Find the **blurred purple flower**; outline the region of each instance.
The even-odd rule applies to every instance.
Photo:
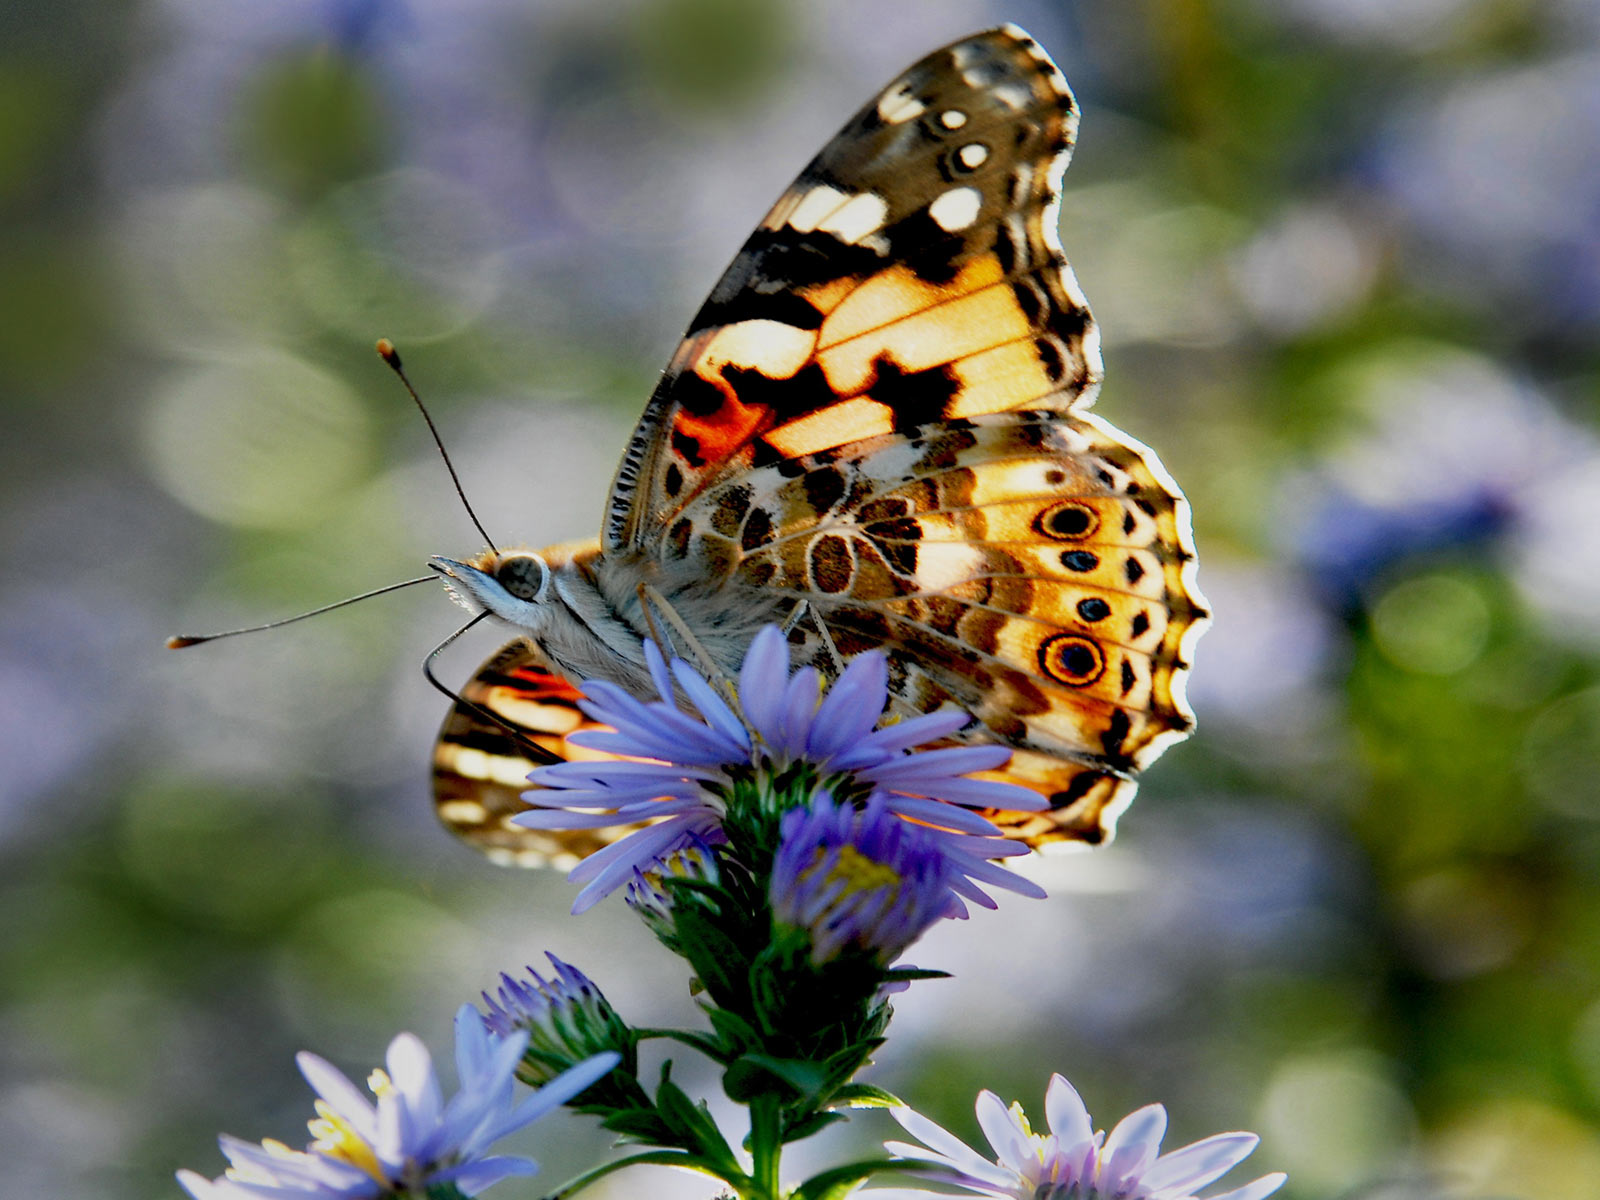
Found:
[[[929,1178],[965,1189],[966,1193],[1001,1200],[1197,1200],[1196,1193],[1228,1172],[1251,1154],[1260,1139],[1248,1132],[1221,1133],[1163,1155],[1159,1148],[1167,1126],[1166,1110],[1160,1104],[1147,1105],[1121,1120],[1108,1136],[1095,1132],[1084,1103],[1064,1077],[1054,1074],[1046,1092],[1046,1113],[1050,1135],[1034,1134],[1019,1103],[1007,1109],[993,1092],[981,1091],[976,1106],[977,1120],[997,1156],[992,1162],[930,1120],[905,1107],[891,1110],[896,1120],[925,1145],[891,1142],[886,1145],[900,1160],[927,1161]],[[1260,1200],[1281,1188],[1287,1176],[1276,1172],[1206,1200]]]
[[[1397,120],[1374,152],[1375,180],[1411,226],[1410,268],[1432,285],[1491,311],[1497,321],[1527,326],[1548,320],[1593,324],[1600,316],[1600,62],[1592,53],[1536,61],[1513,69],[1468,76],[1440,95],[1423,100]]]

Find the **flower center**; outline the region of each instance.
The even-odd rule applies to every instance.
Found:
[[[372,1148],[346,1121],[323,1101],[319,1099],[314,1103],[319,1116],[307,1124],[313,1139],[311,1150],[355,1167],[384,1184],[387,1180]]]
[[[887,865],[866,856],[853,846],[845,845],[838,848],[832,865],[822,878],[828,883],[841,883],[847,893],[858,893],[885,887],[892,887],[902,883],[899,874]],[[827,853],[819,848],[809,875],[815,875]]]

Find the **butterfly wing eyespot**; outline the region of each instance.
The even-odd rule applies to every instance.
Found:
[[[436,812],[444,826],[501,865],[568,867],[639,826],[614,827],[597,830],[531,830],[511,823],[511,817],[531,809],[521,795],[534,787],[526,777],[538,765],[532,746],[554,759],[612,757],[573,745],[567,738],[580,730],[604,728],[584,715],[576,705],[581,695],[530,642],[519,640],[506,645],[480,667],[443,724],[434,750],[433,785]]]
[[[1080,500],[1064,500],[1041,510],[1033,522],[1033,527],[1042,537],[1059,541],[1070,541],[1084,539],[1094,534],[1100,525],[1100,515],[1093,506]]]
[[[1062,633],[1050,636],[1041,643],[1037,652],[1040,668],[1049,678],[1072,687],[1083,687],[1096,681],[1104,672],[1106,663],[1104,654],[1092,639],[1079,635]],[[1080,605],[1093,603],[1106,604],[1097,598],[1086,598]]]
[[[1034,845],[1107,840],[1143,769],[1194,725],[1183,689],[1194,644],[1208,617],[1197,586],[1187,504],[1150,452],[1094,416],[1032,410],[937,423],[746,473],[707,493],[683,514],[691,530],[685,556],[697,564],[735,557],[734,579],[809,602],[845,659],[873,647],[889,651],[893,704],[907,716],[952,704],[975,714],[980,724],[959,740],[1003,742],[1014,749],[1013,765],[999,776],[1042,792],[1053,806],[1048,815],[997,814],[1001,827]],[[796,651],[825,669],[826,657],[813,637]],[[788,531],[779,539],[748,539],[751,526]],[[737,524],[727,496],[738,492]]]

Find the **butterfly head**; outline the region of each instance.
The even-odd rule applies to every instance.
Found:
[[[536,625],[535,616],[550,591],[551,567],[542,555],[526,550],[502,551],[488,550],[465,562],[442,557],[432,557],[427,565],[441,576],[447,591],[455,602],[474,612],[486,610],[503,619],[519,625]]]

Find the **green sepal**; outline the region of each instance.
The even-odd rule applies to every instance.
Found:
[[[845,1047],[831,1055],[821,1064],[825,1072],[824,1084],[817,1094],[821,1098],[829,1097],[850,1082],[854,1075],[870,1062],[870,1056],[887,1040],[881,1037],[869,1037]]]
[[[738,969],[745,959],[739,946],[722,931],[720,916],[716,910],[706,903],[684,903],[674,910],[674,923],[679,943],[679,950],[709,994],[724,1003],[731,998],[744,996],[746,986],[742,970]]]
[[[829,1108],[855,1108],[859,1109],[905,1107],[904,1101],[883,1089],[867,1084],[854,1083],[844,1085],[833,1092],[828,1099]]]

